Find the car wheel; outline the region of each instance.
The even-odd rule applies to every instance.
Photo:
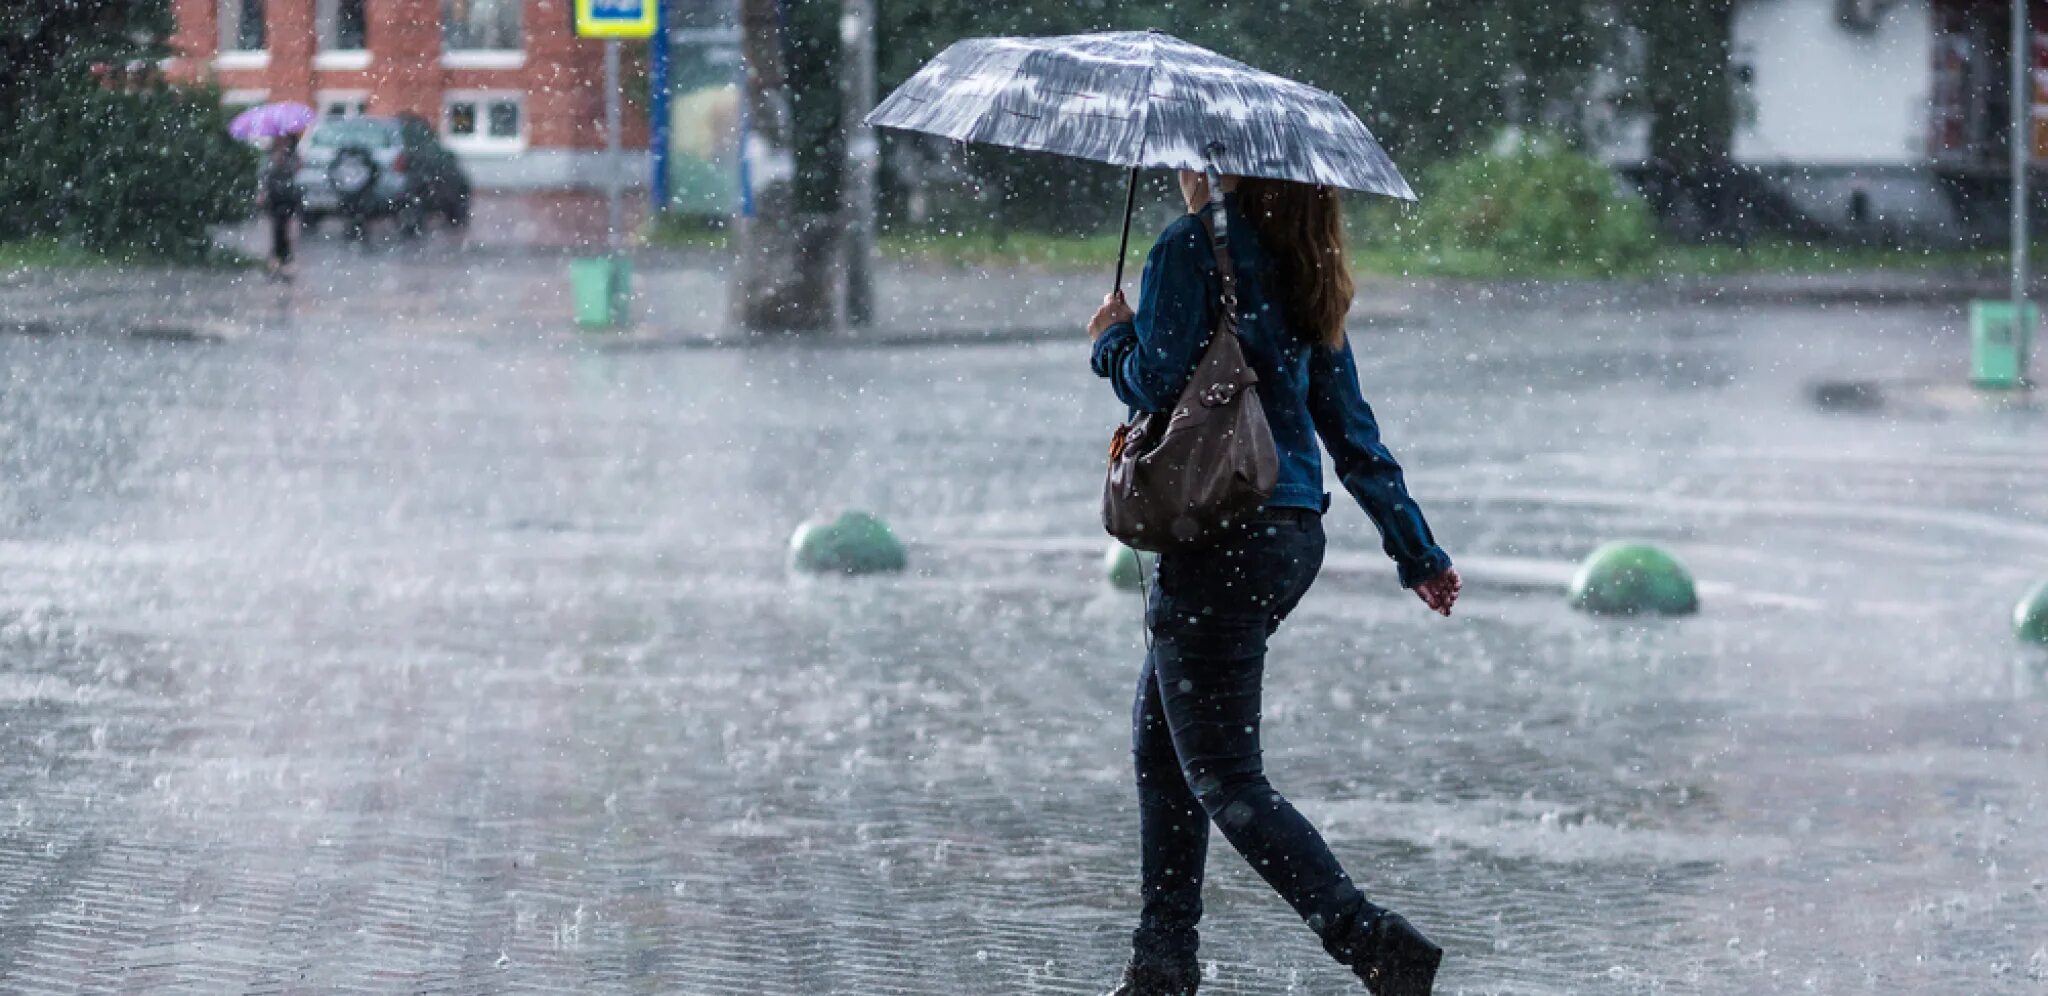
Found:
[[[372,190],[378,178],[380,168],[367,149],[357,146],[340,149],[327,169],[327,179],[335,191],[345,199],[360,199]]]
[[[402,237],[415,240],[424,234],[427,220],[427,214],[423,206],[416,201],[407,201],[399,207],[395,215],[397,230]]]

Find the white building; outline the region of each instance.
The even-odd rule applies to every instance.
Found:
[[[1833,230],[1866,236],[1935,239],[1981,236],[2002,226],[2009,175],[2006,159],[2009,30],[2006,0],[1740,0],[1734,15],[1731,50],[1739,120],[1731,147],[1735,160],[1765,176],[1810,218]],[[1620,130],[1607,145],[1609,160],[1622,169],[1647,164],[1647,123],[1638,121]],[[2043,66],[2048,34],[2037,34],[2035,66]],[[2048,8],[2041,9],[2036,22],[2048,27]]]

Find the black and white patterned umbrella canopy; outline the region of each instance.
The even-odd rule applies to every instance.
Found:
[[[968,39],[951,45],[877,106],[866,118],[868,124],[1135,167],[1200,170],[1209,165],[1203,150],[1219,142],[1213,165],[1223,173],[1316,183],[1413,200],[1415,195],[1373,135],[1339,99],[1323,90],[1267,73],[1160,32],[1107,32],[1081,35]]]

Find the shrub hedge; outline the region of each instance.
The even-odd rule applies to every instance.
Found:
[[[27,95],[11,119],[0,123],[0,147],[9,151],[0,161],[0,238],[50,237],[108,254],[195,258],[208,253],[210,226],[246,217],[253,205],[258,158],[253,149],[230,138],[217,92],[204,88],[179,88],[154,80],[118,86],[89,77],[50,80]]]
[[[1646,204],[1605,165],[1554,136],[1504,138],[1492,148],[1467,154],[1425,172],[1420,187],[1421,203],[1401,229],[1402,238],[1418,248],[1492,254],[1511,267],[1539,270],[1561,266],[1598,273],[1618,273],[1639,267],[1644,256],[1657,248],[1654,220]]]

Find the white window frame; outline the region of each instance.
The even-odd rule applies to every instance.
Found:
[[[366,105],[371,93],[365,89],[326,89],[315,92],[314,106],[320,122],[350,118],[367,113],[367,109],[361,105]],[[354,108],[339,119],[331,117],[327,113],[330,105],[337,102],[345,102]]]
[[[447,44],[448,25],[440,3],[435,4],[442,41],[441,63],[444,68],[461,69],[519,69],[525,66],[525,44],[530,11],[525,10],[526,0],[501,0],[519,7],[519,28],[516,48],[450,48]]]
[[[361,70],[369,68],[372,63],[372,53],[367,50],[325,50],[315,54],[312,64],[315,70]]]
[[[233,88],[220,91],[222,107],[241,109],[258,106],[268,101],[269,93],[268,88]]]
[[[257,49],[228,48],[226,44],[225,25],[220,23],[222,8],[226,3],[242,4],[243,0],[208,0],[212,3],[217,26],[215,42],[217,50],[214,62],[217,69],[265,69],[269,63],[269,53],[268,42],[272,39],[268,22],[268,4],[260,5],[264,19],[264,47]]]
[[[268,50],[249,51],[245,50],[221,51],[215,58],[213,64],[216,69],[227,70],[255,70],[268,68],[270,61],[270,54]]]
[[[312,66],[317,70],[358,70],[367,68],[371,62],[367,36],[368,32],[366,22],[364,45],[357,48],[324,48],[319,44],[322,33],[322,17],[330,15],[338,17],[340,0],[315,0],[314,7],[316,50]],[[367,0],[365,16],[367,22]]]
[[[520,50],[469,49],[443,51],[440,64],[445,68],[456,69],[522,69],[525,64],[525,52]]]
[[[438,131],[442,142],[450,149],[465,153],[492,154],[517,154],[528,149],[531,122],[528,113],[526,92],[514,89],[456,89],[443,92]],[[519,107],[519,132],[513,139],[488,136],[490,103],[510,101]],[[477,104],[477,134],[469,136],[453,135],[450,129],[452,122],[451,108],[454,103],[467,101]]]

